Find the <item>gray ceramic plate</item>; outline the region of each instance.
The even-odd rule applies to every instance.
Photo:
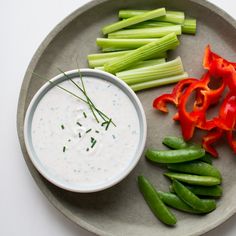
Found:
[[[23,123],[25,112],[32,97],[42,85],[42,81],[33,78],[30,72],[27,72],[24,79],[19,100],[17,122],[19,138],[26,163],[37,184],[52,204],[75,223],[99,235],[133,235],[137,236],[146,235],[173,235],[198,235],[208,231],[221,223],[231,216],[236,210],[235,200],[236,190],[236,159],[228,146],[223,142],[218,145],[220,159],[214,162],[222,172],[224,179],[224,196],[218,202],[218,208],[210,214],[201,217],[175,212],[178,218],[178,225],[173,228],[169,228],[160,223],[151,213],[138,191],[136,183],[136,178],[138,174],[142,173],[149,177],[156,186],[163,190],[167,190],[169,182],[162,175],[164,169],[150,164],[142,158],[135,170],[121,183],[108,190],[93,194],[81,194],[64,191],[47,182],[35,169],[30,161],[26,151],[23,136]],[[184,11],[189,15],[198,18],[198,32],[196,36],[181,36],[181,45],[171,56],[172,58],[178,55],[182,58],[186,71],[192,76],[200,76],[203,71],[201,65],[204,49],[207,44],[211,44],[213,49],[229,59],[235,59],[236,22],[228,15],[208,2],[197,0],[159,0],[96,0],[77,10],[64,20],[51,32],[38,49],[29,66],[29,71],[34,71],[49,78],[58,75],[57,66],[66,71],[76,68],[76,58],[79,54],[79,62],[81,67],[86,67],[86,55],[98,51],[95,42],[96,37],[101,36],[100,30],[102,26],[115,20],[119,8],[156,8],[161,6]],[[148,133],[147,146],[162,148],[161,141],[165,135],[179,135],[179,126],[170,121],[174,111],[172,110],[169,115],[162,115],[152,109],[152,101],[156,96],[171,90],[168,86],[139,93],[138,95],[145,109],[148,125]]]

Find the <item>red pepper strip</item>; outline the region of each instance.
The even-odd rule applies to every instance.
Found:
[[[194,82],[199,80],[192,78],[188,78],[190,79],[187,79],[179,81],[177,85],[173,89],[171,94],[164,94],[156,98],[153,102],[153,107],[163,112],[168,112],[168,110],[166,104],[167,102],[172,103],[177,106],[179,102],[179,98],[180,98],[185,88]]]
[[[205,50],[203,61],[203,66],[204,68],[209,70],[211,66],[212,61],[216,59],[222,59],[223,64],[224,66],[228,66],[230,63],[236,70],[236,64],[235,62],[231,62],[226,60],[217,54],[211,51],[210,46],[208,45]]]
[[[219,129],[217,129],[215,130],[210,132],[206,135],[204,136],[202,140],[202,144],[203,148],[213,156],[216,157],[218,156],[218,154],[214,147],[212,147],[212,144],[217,141],[221,138],[223,134],[223,130]]]
[[[214,121],[217,127],[224,130],[229,130],[227,131],[233,130],[236,124],[236,95],[232,94],[233,93],[228,93],[228,94],[224,100],[220,108],[218,117],[214,118]]]
[[[190,140],[193,135],[195,127],[198,121],[199,117],[198,115],[194,114],[194,112],[191,113],[187,112],[186,107],[188,100],[193,91],[197,89],[202,89],[204,90],[209,89],[208,86],[207,86],[210,81],[210,77],[209,73],[206,73],[202,79],[197,81],[197,82],[191,84],[182,95],[182,97],[180,99],[178,109],[179,119],[182,131],[182,134],[185,140]]]
[[[233,139],[233,131],[231,130],[232,131],[227,131],[226,134],[227,139],[229,144],[234,152],[235,154],[236,152],[236,140]]]

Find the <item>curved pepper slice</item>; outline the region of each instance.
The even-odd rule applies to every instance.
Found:
[[[184,91],[184,89],[190,85],[194,82],[198,81],[199,80],[192,78],[188,78],[190,79],[185,79],[178,82],[178,83],[174,88],[170,94],[164,94],[156,98],[153,102],[153,107],[163,112],[168,112],[167,105],[166,107],[167,103],[172,103],[177,106],[179,102],[179,100],[181,96]]]
[[[229,144],[234,152],[235,154],[236,152],[236,141],[233,137],[233,131],[231,130],[232,131],[227,131],[226,134],[227,140]]]
[[[216,157],[218,156],[218,154],[216,150],[212,145],[214,143],[219,140],[222,136],[223,134],[223,130],[222,130],[218,128],[219,129],[213,130],[215,131],[211,131],[206,135],[204,136],[202,140],[202,147],[213,156]]]

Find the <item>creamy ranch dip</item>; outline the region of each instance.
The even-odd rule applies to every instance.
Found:
[[[47,171],[52,176],[61,181],[69,183],[74,186],[79,185],[93,186],[102,184],[108,180],[112,179],[121,174],[127,168],[134,156],[139,143],[140,131],[140,126],[138,116],[135,107],[126,94],[120,89],[111,83],[98,78],[87,77],[83,79],[88,95],[97,107],[112,119],[116,126],[110,125],[106,131],[106,127],[101,125],[102,119],[98,116],[100,123],[97,123],[88,105],[56,87],[51,88],[40,101],[36,108],[33,116],[31,133],[34,150],[41,164]],[[64,81],[59,85],[84,98],[83,94],[69,81]],[[73,79],[81,85],[79,78]]]

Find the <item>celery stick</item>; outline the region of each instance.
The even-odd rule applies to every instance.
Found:
[[[138,48],[131,52],[126,54],[126,55],[119,57],[115,59],[110,62],[104,64],[105,70],[109,72],[114,74],[116,73],[132,66],[136,63],[140,61],[147,60],[151,58],[155,55],[166,51],[170,49],[172,49],[178,46],[179,42],[177,36],[173,33],[170,34],[165,36],[155,41]]]
[[[165,22],[150,20],[151,21],[147,21],[136,24],[126,28],[127,29],[137,29],[144,28],[159,27],[172,26],[176,24],[173,23]]]
[[[181,25],[172,25],[174,26],[156,27],[149,28],[133,29],[129,29],[117,31],[113,33],[108,34],[108,38],[111,39],[138,39],[153,38],[157,38],[162,37],[169,34],[170,33],[174,33],[177,35],[181,35],[182,30],[181,29]]]
[[[184,12],[178,11],[166,11],[166,14],[167,15],[156,18],[153,19],[160,21],[173,23],[182,24],[185,18]],[[126,19],[132,17],[137,16],[144,13],[148,12],[150,10],[120,10],[119,13],[119,17],[123,19]]]
[[[154,59],[145,61],[141,61],[137,63],[133,66],[129,68],[129,70],[132,69],[136,69],[145,67],[150,66],[156,65],[158,64],[165,63],[165,58],[161,58],[157,59]],[[95,67],[95,69],[103,70],[104,72],[104,67],[100,66],[102,67]]]
[[[166,15],[166,13],[165,8],[160,8],[152,11],[149,11],[142,14],[136,15],[138,16],[131,17],[127,19],[108,25],[104,27],[103,27],[102,31],[104,35],[110,33],[124,28],[128,26],[129,26],[145,21],[158,17]]]
[[[92,54],[88,55],[88,63],[90,68],[99,67],[103,66],[106,63],[130,52],[134,50],[128,50],[130,51],[126,51],[116,52],[108,53]],[[155,54],[151,59],[158,58],[165,58],[167,57],[167,53],[166,52],[162,52],[162,53]]]
[[[185,79],[189,76],[188,75],[185,71],[184,73],[179,75],[167,77],[166,78],[158,79],[146,82],[138,83],[130,86],[135,92],[147,89],[161,86],[170,84],[175,83],[183,79]]]
[[[145,67],[137,69],[129,70],[116,73],[117,78],[118,77],[130,85],[142,82],[150,81],[153,80],[167,77],[176,75],[181,74],[184,72],[182,62],[179,56],[176,59],[168,62],[159,64],[157,65]]]
[[[113,39],[101,38],[97,38],[96,41],[97,45],[102,48],[126,48],[135,49],[142,46],[154,41],[158,39],[153,38],[155,39],[150,38],[152,39],[144,38],[146,39]]]
[[[186,34],[195,34],[196,32],[197,22],[196,24],[196,19],[188,18],[187,17],[184,21],[184,23],[182,25],[182,32]]]

